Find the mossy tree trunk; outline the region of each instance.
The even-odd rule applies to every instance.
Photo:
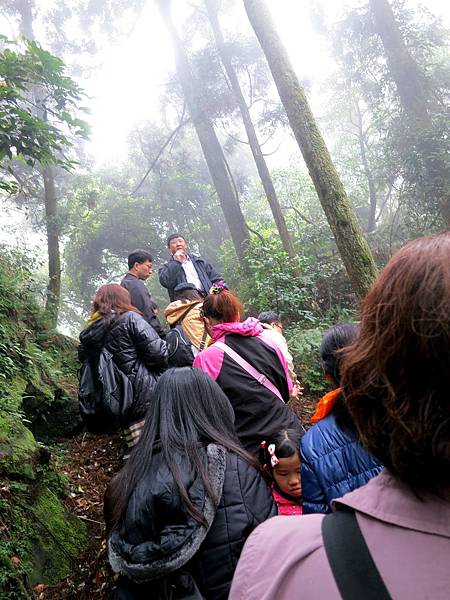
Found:
[[[205,0],[209,19],[220,58],[224,66],[232,92],[238,106],[244,125],[250,148],[276,225],[285,251],[290,258],[294,258],[295,254],[294,246],[283,215],[268,167],[264,158],[245,98],[242,91],[237,75],[232,63],[232,57],[223,37],[218,18],[218,5],[217,0]]]
[[[429,110],[430,91],[425,77],[419,66],[410,53],[405,43],[388,0],[370,0],[369,3],[374,20],[376,30],[383,44],[389,71],[397,89],[401,104],[409,120],[409,128],[413,135],[413,145],[423,164],[425,173],[424,177],[427,181],[427,193],[434,197],[440,207],[441,215],[446,226],[450,228],[450,185],[449,176],[450,166],[447,156],[441,146],[441,140],[433,134],[433,125]]]
[[[190,114],[212,179],[217,192],[223,213],[240,263],[245,267],[245,253],[249,240],[248,230],[226,163],[224,153],[216,134],[211,120],[205,107],[205,94],[202,90],[201,82],[196,78],[191,69],[185,49],[172,20],[170,9],[170,0],[156,0],[159,9],[173,43],[175,50],[177,73]]]
[[[365,295],[377,275],[376,265],[367,242],[341,182],[324,141],[313,116],[305,94],[293,69],[285,49],[279,37],[268,9],[263,0],[243,0],[251,24],[266,56],[273,77],[293,131],[312,179],[355,293],[361,297]]]

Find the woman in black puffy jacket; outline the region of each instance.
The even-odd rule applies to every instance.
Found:
[[[147,408],[151,401],[156,381],[167,367],[167,348],[165,343],[131,303],[129,291],[117,284],[108,284],[99,288],[93,300],[93,313],[86,327],[80,334],[80,344],[78,350],[79,358],[83,365],[82,369],[88,364],[94,374],[98,374],[100,356],[104,348],[109,352],[115,365],[131,384],[132,391],[128,409],[121,416],[121,423],[129,449],[135,444],[143,427],[143,421]]]
[[[167,370],[156,386],[153,401],[149,408],[142,436],[123,469],[111,481],[105,495],[105,516],[109,532],[108,551],[111,566],[121,577],[113,596],[114,600],[167,599],[202,599],[220,600],[227,598],[234,570],[246,539],[256,526],[277,512],[270,490],[257,469],[253,458],[241,448],[234,429],[234,413],[229,401],[217,384],[199,369],[184,368]]]

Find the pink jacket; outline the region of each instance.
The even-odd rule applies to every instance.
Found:
[[[214,342],[219,341],[225,341],[225,335],[234,333],[246,337],[257,337],[264,343],[275,351],[284,370],[288,384],[290,393],[293,387],[293,383],[290,375],[288,362],[284,353],[280,346],[274,342],[269,332],[263,328],[259,321],[252,316],[242,322],[222,323],[214,325],[212,329],[212,344],[202,352],[197,355],[194,361],[193,366],[201,369],[208,373],[212,378],[216,380],[221,369],[224,358],[224,352],[219,348],[214,346]]]
[[[287,361],[279,346],[275,345],[257,319],[249,318],[242,322],[216,324],[212,329],[213,343],[196,356],[193,366],[200,369],[216,381],[230,401],[234,411],[236,432],[244,448],[251,453],[257,454],[260,441],[274,432],[283,429],[302,429],[299,419],[287,404],[292,387],[292,382],[289,375]],[[279,393],[275,393],[252,375],[237,362],[226,354],[217,344],[219,340],[224,342],[268,381]]]
[[[367,484],[336,501],[353,508],[356,512],[358,522],[373,558],[388,590],[394,600],[448,600],[450,596],[450,502],[433,497],[421,501],[405,486],[384,470]],[[247,540],[234,577],[229,600],[290,600],[294,598],[301,600],[340,600],[340,596],[330,569],[323,545],[321,533],[321,523],[323,515],[316,514],[297,519],[275,517],[259,526]]]
[[[272,494],[275,501],[277,505],[278,510],[278,514],[284,516],[297,516],[302,515],[303,511],[300,502],[290,500],[284,496],[277,490],[272,483]]]

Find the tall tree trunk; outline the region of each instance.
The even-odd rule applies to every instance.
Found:
[[[45,196],[45,208],[47,239],[49,279],[48,281],[45,310],[52,326],[56,328],[60,301],[61,289],[61,269],[59,243],[59,225],[57,199],[55,180],[52,169],[49,165],[42,170],[43,175]]]
[[[239,108],[242,118],[253,157],[268,201],[285,251],[290,258],[294,258],[295,252],[291,238],[276,193],[270,173],[263,155],[253,123],[236,73],[232,64],[231,56],[223,37],[218,18],[217,0],[205,0],[211,26],[220,57],[225,69],[235,99]]]
[[[396,21],[391,6],[387,0],[370,0],[369,4],[373,15],[376,29],[385,50],[388,68],[397,88],[401,103],[409,119],[409,129],[412,142],[417,152],[421,156],[424,167],[424,178],[427,182],[427,189],[425,193],[435,198],[440,206],[440,211],[445,225],[450,228],[450,185],[449,176],[450,166],[446,155],[441,148],[441,141],[433,135],[432,120],[428,110],[428,102],[429,94],[426,83],[426,79],[419,66],[409,52]]]
[[[363,170],[368,183],[369,199],[369,214],[367,222],[367,232],[371,232],[375,230],[376,226],[376,215],[377,201],[376,184],[369,165],[366,149],[366,138],[364,134],[363,121],[361,112],[358,100],[355,100],[355,106],[358,122],[357,121],[358,133],[358,139],[360,150],[361,161],[363,166]]]
[[[156,0],[159,9],[173,43],[175,50],[177,73],[208,168],[215,187],[217,191],[222,210],[240,263],[245,266],[245,253],[249,240],[247,227],[225,163],[223,151],[205,107],[204,92],[202,93],[201,84],[193,74],[181,40],[172,21],[170,10],[170,0]]]
[[[355,292],[361,297],[365,295],[377,275],[376,265],[367,242],[338,175],[327,148],[311,112],[306,96],[300,84],[277,32],[270,14],[263,0],[243,0],[250,21],[265,54],[282,102],[286,111],[290,124],[302,153],[320,201],[334,236],[337,246]]]
[[[429,125],[430,121],[427,109],[426,81],[418,65],[412,57],[405,45],[390,4],[387,0],[369,0],[370,7],[374,18],[376,30],[382,41],[391,75],[395,82],[402,105],[410,116],[423,125]]]
[[[45,309],[51,326],[56,329],[59,309],[61,290],[61,265],[59,243],[59,230],[57,196],[54,173],[52,167],[44,167],[41,171],[43,176],[45,217],[47,238],[48,272],[48,280]],[[21,34],[29,40],[34,40],[33,21],[33,0],[20,0],[17,5],[21,20],[20,25]],[[36,104],[39,105],[39,100],[42,96],[42,90],[35,88],[32,92],[36,100]],[[38,109],[41,117],[45,118],[45,111]]]

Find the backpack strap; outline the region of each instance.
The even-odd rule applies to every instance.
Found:
[[[343,600],[354,600],[364,598],[364,600],[392,600],[390,595],[374,562],[358,524],[354,511],[345,509],[326,515],[322,521],[322,533],[325,550],[336,583]]]
[[[173,328],[182,323],[182,322],[189,312],[196,306],[200,303],[202,302],[200,301],[197,302],[192,304],[191,304],[186,311],[185,310],[179,318],[178,318],[176,322],[175,321],[171,327],[172,328]]]
[[[204,331],[199,347],[199,351],[201,351],[205,348],[206,344],[206,340],[208,333],[205,326],[204,327]]]
[[[217,341],[214,345],[220,348],[233,360],[240,366],[250,375],[262,385],[268,389],[284,403],[284,401],[280,392],[273,383],[268,380],[266,376],[261,373],[256,369],[241,356],[225,343],[221,341]]]

